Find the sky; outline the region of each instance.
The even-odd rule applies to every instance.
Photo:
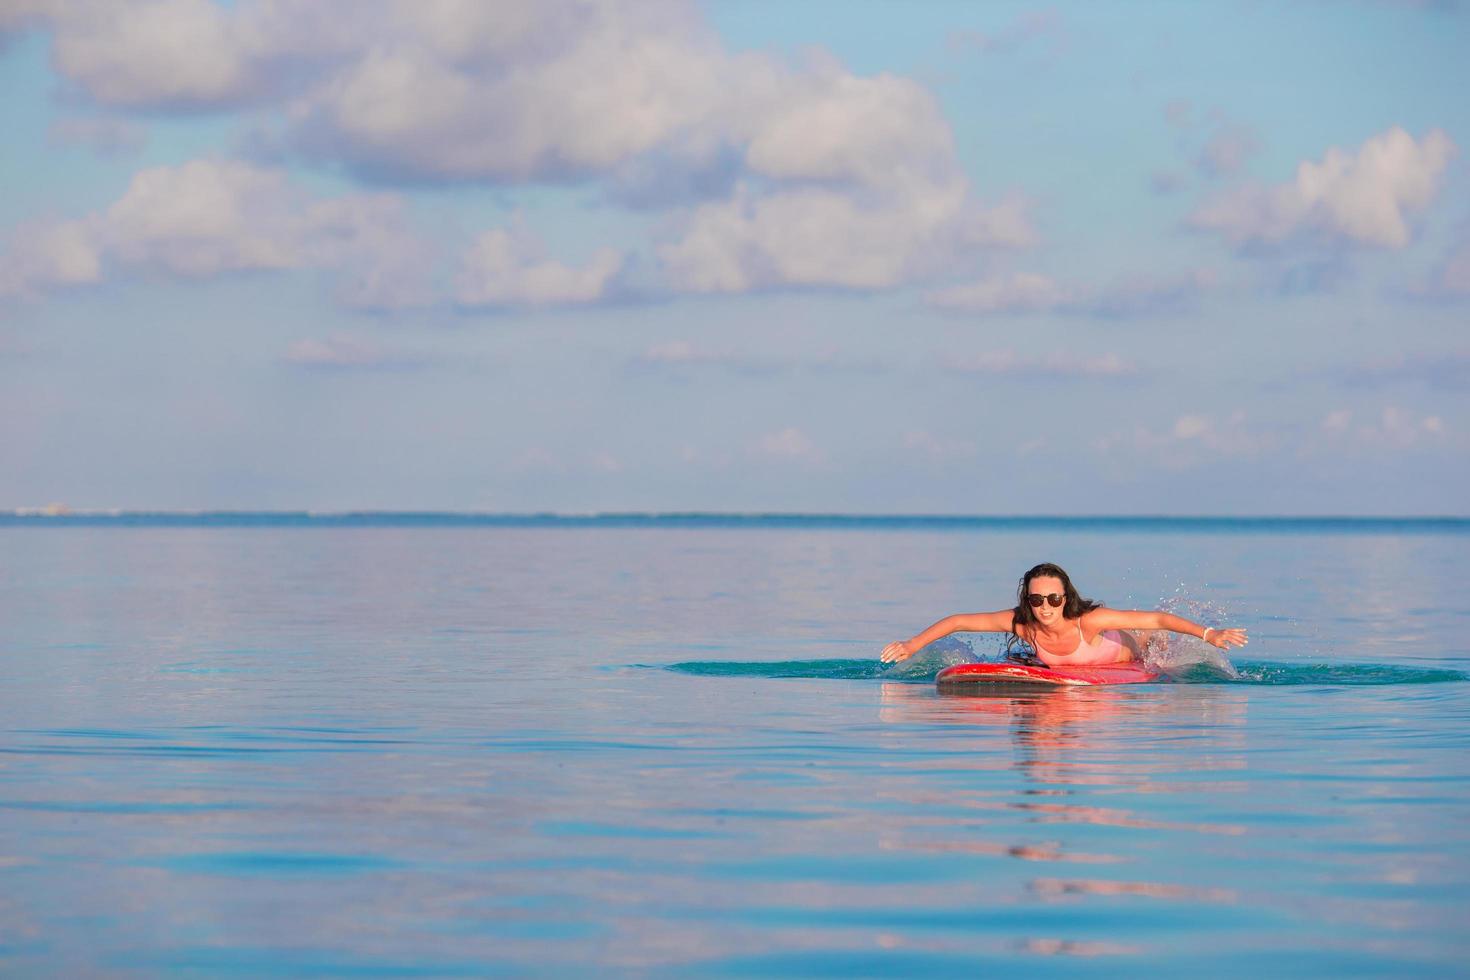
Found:
[[[1470,515],[1470,6],[1373,0],[1019,3],[708,0],[478,2],[474,0],[0,0],[0,507],[157,510],[747,511],[961,514]]]

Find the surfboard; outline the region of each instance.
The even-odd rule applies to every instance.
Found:
[[[1162,675],[1140,663],[1049,668],[1011,663],[964,663],[945,668],[937,674],[936,683],[942,689],[976,689],[998,685],[1024,685],[1034,687],[1057,686],[1090,686],[1131,683],[1143,683],[1157,680]]]

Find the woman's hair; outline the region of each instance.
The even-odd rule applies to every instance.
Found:
[[[1037,619],[1027,599],[1032,580],[1039,577],[1055,577],[1061,581],[1065,598],[1062,610],[1065,619],[1075,619],[1101,606],[1098,602],[1082,598],[1063,569],[1053,563],[1042,563],[1031,568],[1021,578],[1018,585],[1017,604],[1014,609],[1013,628],[1007,641],[1006,654],[1008,658],[1025,660],[1015,649],[1018,643],[1029,645],[1020,635],[1021,627],[1036,625]]]

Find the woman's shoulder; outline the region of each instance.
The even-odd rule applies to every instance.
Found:
[[[1097,605],[1079,614],[1077,621],[1085,626],[1105,622],[1117,615],[1117,610],[1101,605]]]

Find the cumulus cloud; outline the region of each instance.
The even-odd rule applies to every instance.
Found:
[[[125,263],[183,277],[207,277],[227,271],[289,268],[303,264],[304,230],[288,193],[286,174],[237,162],[198,160],[176,167],[147,168],[135,175],[125,195],[107,210],[104,221],[111,253]]]
[[[238,100],[249,87],[248,61],[242,45],[232,30],[230,12],[209,0],[156,0],[126,5],[97,0],[58,0],[34,5],[51,21],[54,33],[54,60],[60,71],[100,103],[117,106],[198,106]]]
[[[624,263],[624,257],[614,249],[602,248],[582,267],[573,267],[544,257],[541,243],[522,230],[494,229],[481,234],[464,256],[458,281],[457,300],[466,307],[535,307],[586,304],[600,300],[609,294]]]
[[[1055,311],[1077,301],[1076,292],[1059,284],[1049,277],[1032,273],[1013,273],[932,291],[925,298],[930,306],[949,311],[974,314],[989,314]]]
[[[507,181],[570,179],[604,171],[638,155],[694,134],[711,115],[724,119],[731,109],[729,77],[747,77],[682,4],[667,2],[628,4],[555,0],[523,5],[459,3],[403,4],[393,7],[388,30],[320,84],[302,93],[290,108],[290,123],[300,145],[374,173],[415,177]]]
[[[1185,312],[1193,308],[1201,296],[1216,285],[1216,276],[1211,270],[1193,270],[1172,276],[1139,276],[1122,279],[1106,286],[1090,287],[1065,286],[1046,276],[1033,273],[1011,273],[932,291],[925,296],[926,303],[934,308],[960,314],[981,315],[1052,313],[1115,318]]]
[[[26,12],[9,17],[13,29],[40,22],[52,32],[57,70],[98,104],[125,109],[222,111],[256,103],[279,147],[374,178],[410,182],[602,182],[609,199],[641,206],[687,206],[657,249],[668,290],[724,292],[783,287],[886,288],[943,271],[970,249],[1023,246],[1036,240],[1024,200],[1012,197],[986,206],[974,196],[957,158],[952,131],[931,94],[915,81],[890,74],[862,77],[819,53],[798,66],[765,52],[729,52],[689,0],[549,0],[533,3],[248,0],[224,7],[204,0],[145,0],[125,6],[94,0],[26,0]],[[594,296],[612,273],[612,258],[600,257],[592,270],[522,265],[507,242],[491,239],[477,255],[491,284],[465,287],[475,304],[539,302],[540,289],[572,298]],[[497,268],[535,272],[530,293],[493,284]],[[1053,14],[1018,24],[1021,33],[1054,30]]]
[[[0,259],[0,296],[33,295],[46,288],[84,285],[99,282],[102,278],[102,247],[99,242],[98,220],[92,219],[28,223],[14,230]]]
[[[1419,141],[1398,126],[1366,140],[1354,153],[1331,147],[1320,162],[1302,161],[1293,180],[1277,185],[1244,184],[1204,204],[1189,217],[1193,227],[1220,234],[1237,246],[1279,243],[1300,235],[1319,235],[1331,241],[1388,248],[1403,248],[1412,239],[1411,218],[1433,201],[1441,175],[1457,147],[1442,130],[1431,130]]]
[[[783,286],[828,286],[855,289],[879,289],[893,286],[922,270],[924,255],[938,250],[944,227],[964,193],[956,188],[927,188],[934,195],[925,201],[910,197],[869,202],[839,190],[807,189],[763,195],[743,186],[733,200],[699,207],[681,238],[658,249],[673,289],[692,292],[738,292]]]
[[[391,34],[394,24],[392,3],[334,5],[313,0],[263,0],[225,5],[206,0],[11,0],[0,14],[0,31],[50,30],[54,64],[70,84],[97,104],[119,109],[200,111],[237,108],[295,92],[318,81],[353,51]]]
[[[135,175],[124,195],[105,210],[82,218],[22,226],[0,259],[0,294],[32,292],[40,288],[98,282],[112,265],[136,273],[190,279],[237,272],[315,268],[333,269],[343,275],[342,300],[354,306],[385,307],[412,305],[425,300],[423,249],[413,236],[400,198],[386,194],[315,198],[293,185],[283,172],[234,161],[197,160],[175,167],[148,168]]]
[[[744,161],[752,179],[738,182],[730,199],[700,205],[689,217],[680,236],[657,250],[674,289],[695,292],[735,292],[783,286],[820,286],[880,290],[945,267],[957,251],[989,247],[1022,247],[1036,239],[1023,201],[1011,199],[986,207],[973,200],[955,154],[952,134],[931,95],[912,81],[887,75],[861,80],[828,63],[809,75],[781,86],[782,96],[756,117]]]

